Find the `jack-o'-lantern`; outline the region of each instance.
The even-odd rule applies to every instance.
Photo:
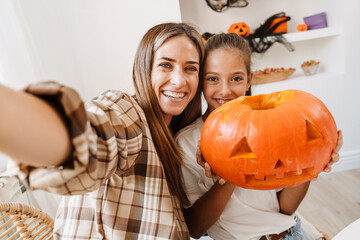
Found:
[[[287,90],[280,92],[251,96],[243,96],[227,103],[213,111],[206,120],[202,131],[200,145],[203,156],[217,175],[240,187],[254,189],[276,189],[298,185],[316,177],[324,168],[330,160],[332,152],[337,142],[337,129],[336,124],[330,112],[320,100],[311,94],[297,90]]]
[[[228,30],[228,33],[235,33],[241,36],[245,36],[245,37],[250,35],[250,29],[248,25],[244,22],[238,22],[240,23],[235,23],[230,26]]]

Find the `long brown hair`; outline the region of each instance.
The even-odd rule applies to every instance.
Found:
[[[249,79],[251,72],[251,58],[252,52],[250,47],[247,41],[242,37],[234,33],[221,33],[213,36],[208,39],[205,44],[205,59],[210,52],[215,50],[218,49],[225,49],[223,48],[231,49],[237,49],[241,57],[244,61],[247,71],[247,75]],[[246,91],[245,95],[247,96],[251,96],[251,85],[247,91]]]
[[[133,80],[137,101],[144,111],[149,125],[154,143],[158,154],[165,170],[166,177],[169,184],[170,190],[174,195],[178,197],[183,204],[187,204],[189,202],[183,187],[183,181],[180,169],[182,162],[182,155],[175,142],[173,136],[178,130],[194,121],[197,118],[201,116],[201,87],[199,83],[197,91],[192,100],[181,114],[177,116],[173,116],[169,128],[166,124],[163,117],[161,108],[155,93],[151,85],[151,75],[154,53],[169,39],[174,37],[183,35],[188,37],[196,46],[199,54],[200,68],[202,67],[202,62],[204,54],[204,48],[200,34],[190,25],[182,23],[164,23],[155,26],[148,30],[142,39],[138,47],[135,57],[133,68]]]

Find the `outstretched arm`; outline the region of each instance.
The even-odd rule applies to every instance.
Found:
[[[23,92],[10,89],[0,84],[0,151],[8,155],[16,162],[32,166],[54,166],[59,165],[65,161],[70,154],[71,149],[69,133],[63,120],[54,108],[44,101],[39,98]]]

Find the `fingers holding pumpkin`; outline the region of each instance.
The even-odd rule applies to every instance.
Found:
[[[199,144],[198,143],[196,154],[196,160],[198,164],[204,168],[205,168],[205,161],[202,155]]]
[[[335,148],[334,152],[339,152],[343,144],[343,135],[341,130],[338,130],[338,134],[337,145]]]
[[[205,176],[209,177],[210,178],[215,178],[216,176],[211,170],[211,168],[209,164],[205,161],[202,155],[199,144],[198,143],[198,147],[196,153],[196,160],[199,165],[203,167],[205,172]]]
[[[343,135],[341,130],[339,130],[338,133],[337,145],[336,146],[332,153],[331,158],[331,159],[327,165],[324,169],[323,171],[326,172],[330,172],[332,169],[332,165],[337,162],[339,161],[340,157],[339,152],[343,144]]]
[[[205,174],[207,177],[217,179],[219,184],[222,185],[224,185],[226,182],[226,180],[222,178],[221,178],[212,171],[210,166],[206,161],[205,165],[204,170],[205,168]]]
[[[224,185],[226,182],[227,181],[222,178],[221,178],[214,173],[211,169],[210,165],[205,161],[201,153],[200,147],[198,143],[198,147],[196,153],[196,159],[198,164],[203,167],[205,172],[205,176],[210,177],[208,178],[213,178],[218,179],[218,181],[220,185]]]

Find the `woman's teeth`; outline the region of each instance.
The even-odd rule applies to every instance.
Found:
[[[176,99],[174,98],[178,99],[182,99],[186,94],[187,93],[180,93],[168,91],[162,91],[162,92],[166,97],[170,97]]]

